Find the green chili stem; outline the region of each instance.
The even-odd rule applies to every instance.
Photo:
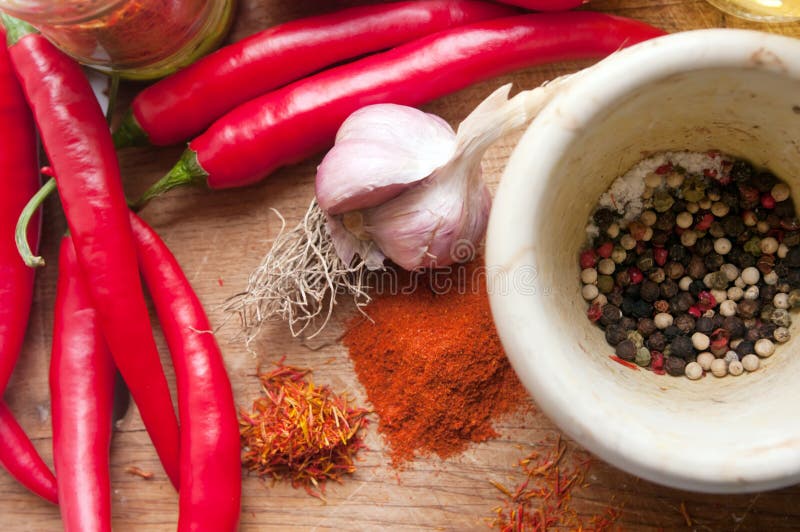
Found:
[[[42,257],[34,254],[30,247],[27,236],[28,231],[28,227],[33,216],[40,207],[44,201],[52,192],[56,190],[56,179],[50,178],[36,193],[26,205],[22,211],[18,220],[15,232],[15,240],[18,251],[25,264],[32,268],[36,268],[45,266],[45,262]]]

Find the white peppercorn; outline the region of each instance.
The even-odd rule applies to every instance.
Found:
[[[691,362],[686,365],[684,372],[687,378],[691,380],[697,380],[702,377],[703,373],[703,368],[696,362]]]
[[[607,296],[604,294],[600,293],[592,302],[593,305],[597,305],[601,307],[604,307],[608,302]]]
[[[777,272],[773,270],[763,275],[763,279],[765,283],[770,286],[776,285],[779,281],[779,277]]]
[[[760,367],[760,361],[757,355],[752,354],[748,354],[743,357],[741,361],[742,366],[746,371],[751,372],[755,371]]]
[[[787,327],[777,327],[773,333],[773,337],[777,343],[784,343],[788,341],[791,337],[790,332]]]
[[[719,238],[714,241],[714,251],[720,255],[725,255],[729,253],[732,248],[732,244],[730,240],[723,237],[724,238]]]
[[[684,175],[680,173],[676,172],[671,172],[666,178],[666,183],[668,187],[674,188],[678,188],[683,184],[684,180]]]
[[[652,198],[655,192],[654,188],[650,187],[645,187],[645,189],[643,192],[641,197],[646,200]]]
[[[654,319],[655,324],[658,329],[665,329],[673,324],[674,320],[673,316],[671,314],[664,312],[655,315],[653,319]]]
[[[712,204],[712,203],[711,199],[710,199],[706,197],[703,198],[697,202],[700,208],[704,210],[709,210]]]
[[[741,277],[740,275],[734,282],[734,285],[737,287],[744,289],[747,285]]]
[[[610,238],[614,239],[618,236],[620,232],[620,228],[618,223],[614,222],[606,229],[606,233]]]
[[[585,300],[590,301],[595,299],[599,294],[599,290],[596,285],[591,284],[587,284],[582,287],[582,295]]]
[[[768,237],[761,239],[759,244],[762,254],[773,254],[777,252],[779,245],[779,243],[776,238],[772,237]]]
[[[636,246],[636,240],[633,236],[629,234],[624,234],[620,239],[620,245],[626,250],[633,250]]]
[[[724,263],[720,268],[720,270],[730,282],[734,282],[739,275],[740,271],[738,267],[733,264],[729,263]]]
[[[645,210],[640,216],[640,220],[643,224],[647,226],[651,226],[656,223],[657,219],[657,214],[652,210]]]
[[[688,202],[686,206],[686,210],[691,213],[694,214],[698,212],[700,208],[698,204],[695,202]]]
[[[763,338],[755,342],[755,353],[760,357],[764,358],[769,357],[773,354],[775,350],[775,346],[771,340]]]
[[[760,278],[760,273],[758,269],[752,266],[746,268],[742,271],[741,276],[744,282],[748,285],[753,285],[757,284]]]
[[[678,283],[678,285],[680,290],[685,292],[689,291],[689,288],[693,280],[692,278],[688,276],[683,276]]]
[[[773,306],[778,309],[789,309],[789,301],[788,294],[784,293],[779,293],[774,296],[773,301]]]
[[[719,218],[726,216],[729,212],[730,208],[727,204],[723,202],[718,201],[713,203],[711,207],[711,211],[713,215]]]
[[[696,361],[701,366],[704,371],[709,371],[711,367],[712,362],[716,359],[712,353],[708,352],[703,352],[698,355]]]
[[[713,297],[714,297],[715,301],[720,302],[726,300],[727,296],[727,291],[723,289],[712,289],[710,292]]]
[[[612,251],[611,257],[610,257],[612,261],[616,264],[620,264],[624,262],[627,258],[627,251],[623,247],[619,246],[615,246]]]
[[[700,332],[695,332],[691,338],[693,347],[699,351],[704,351],[708,348],[710,344],[710,340],[708,336]]]
[[[756,227],[758,232],[762,234],[765,234],[769,232],[771,228],[770,229],[769,223],[763,220],[762,220],[757,223]]]
[[[760,291],[758,286],[749,286],[744,292],[743,299],[752,301],[758,299]]]
[[[756,226],[758,222],[757,217],[753,211],[746,211],[742,216],[743,221],[746,227],[751,227]]]
[[[742,338],[737,338],[735,339],[730,341],[729,345],[731,349],[731,350],[735,350],[742,341],[743,343],[744,339]]]
[[[703,282],[706,287],[710,288],[713,284],[713,280],[714,278],[713,273],[707,273],[703,278]]]
[[[737,302],[742,299],[744,295],[744,291],[740,287],[734,286],[727,290],[727,298],[733,302]]]
[[[790,195],[790,190],[789,186],[785,183],[777,183],[771,190],[770,194],[776,202],[780,202],[784,201],[788,199]]]
[[[682,233],[680,237],[681,243],[684,247],[691,247],[695,245],[697,241],[698,236],[696,232],[691,230],[687,230]]]
[[[716,377],[723,377],[727,375],[728,368],[728,364],[722,359],[715,359],[711,364],[710,368],[712,373]]]
[[[733,350],[730,350],[726,352],[722,358],[726,364],[730,364],[731,362],[739,360],[739,356],[737,352]]]
[[[600,260],[597,266],[597,270],[600,274],[605,275],[609,275],[613,274],[616,268],[616,264],[611,258],[605,258]]]
[[[789,247],[785,244],[781,243],[778,248],[777,253],[778,258],[782,259],[787,257],[789,251]]]
[[[733,376],[738,376],[742,374],[744,370],[742,362],[738,361],[738,360],[730,363],[727,369],[729,373]]]
[[[596,284],[598,275],[596,268],[587,268],[581,271],[581,281],[585,284]]]
[[[693,225],[694,219],[691,213],[685,211],[678,214],[676,218],[676,225],[683,229],[687,229]]]
[[[646,187],[657,188],[661,186],[663,182],[663,176],[654,172],[647,175],[644,180]]]
[[[737,311],[737,305],[734,300],[726,299],[720,303],[719,313],[724,317],[735,316]],[[741,291],[741,289],[737,289],[737,290]]]
[[[642,241],[648,242],[653,238],[654,232],[652,228],[653,227],[645,227],[645,229],[641,236]]]

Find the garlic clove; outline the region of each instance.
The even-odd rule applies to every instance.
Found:
[[[379,104],[365,107],[354,113],[347,119],[337,134],[336,144],[327,154],[318,168],[316,182],[316,195],[322,209],[330,214],[338,214],[353,210],[369,208],[384,203],[425,178],[452,158],[456,149],[456,135],[452,128],[440,117],[409,107],[391,104]]]
[[[357,256],[361,259],[366,267],[370,270],[375,270],[382,269],[384,265],[385,256],[377,246],[371,241],[358,238],[355,234],[346,228],[343,222],[340,218],[326,214],[326,229],[333,243],[335,252],[345,265],[349,266],[353,265]]]

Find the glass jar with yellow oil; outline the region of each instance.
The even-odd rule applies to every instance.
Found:
[[[707,0],[714,6],[728,13],[748,19],[763,22],[788,22],[800,20],[800,0]]]
[[[0,0],[0,10],[32,24],[60,48],[80,62],[102,71],[117,72],[125,79],[151,79],[164,76],[188,64],[211,50],[221,42],[230,26],[235,0]]]

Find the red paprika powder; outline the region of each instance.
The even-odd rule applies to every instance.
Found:
[[[349,323],[343,342],[347,346],[357,374],[379,419],[378,428],[389,444],[392,461],[395,466],[418,455],[435,454],[444,459],[465,450],[470,442],[480,442],[499,436],[492,426],[493,420],[529,404],[526,391],[517,378],[506,357],[492,321],[481,262],[456,267],[449,275],[411,277],[417,286],[408,293],[377,296],[365,310],[370,319],[359,315]]]

